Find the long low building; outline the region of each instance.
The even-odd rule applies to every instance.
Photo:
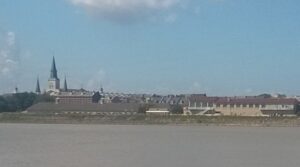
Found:
[[[299,103],[298,99],[290,98],[274,98],[252,97],[218,97],[196,96],[191,96],[189,100],[188,110],[185,114],[193,114],[200,115],[213,114],[233,116],[293,116],[297,115],[297,111]]]
[[[32,106],[27,109],[27,112],[44,113],[51,113],[72,114],[83,114],[87,113],[106,114],[134,114],[138,113],[139,108],[141,104],[135,103],[126,103],[112,104],[114,103],[106,104],[93,104],[95,103],[89,104],[66,104],[58,103],[60,104],[50,103],[39,103]]]

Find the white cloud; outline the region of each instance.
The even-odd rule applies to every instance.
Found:
[[[7,42],[8,46],[11,46],[15,45],[15,33],[13,32],[8,32],[7,35]]]
[[[18,60],[18,50],[16,46],[15,32],[6,32],[2,33],[0,32],[0,72],[1,72],[0,75],[6,75],[11,74],[9,73],[13,71],[17,68]]]
[[[3,92],[7,92],[8,90],[12,90],[13,88],[17,83],[18,74],[19,58],[19,49],[17,45],[16,35],[14,32],[10,31],[0,31],[0,80],[1,78],[0,87],[0,93]]]
[[[100,70],[92,76],[88,81],[86,86],[88,90],[99,90],[101,85],[101,83],[102,85],[105,79],[106,79],[106,75],[105,71],[101,70]]]
[[[6,59],[5,63],[8,64],[12,64],[13,65],[17,64],[17,62],[13,60],[9,59]]]
[[[90,13],[103,18],[119,22],[129,22],[141,20],[149,19],[156,16],[163,15],[163,17],[169,13],[172,9],[179,6],[184,0],[68,0],[73,4],[83,8]],[[174,16],[169,19],[174,20]]]
[[[248,87],[245,91],[245,93],[249,94],[252,93],[253,93],[253,89],[249,88]]]
[[[5,75],[7,75],[10,71],[11,70],[7,67],[5,67],[1,69],[1,73]]]

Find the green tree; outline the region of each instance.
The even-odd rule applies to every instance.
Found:
[[[4,97],[0,96],[0,112],[3,112],[8,110],[8,107],[6,99]]]
[[[54,102],[54,98],[50,96],[47,94],[37,95],[33,93],[23,92],[25,93],[19,93],[6,96],[0,96],[0,112],[10,112],[23,111],[34,104],[41,102]]]
[[[51,96],[48,94],[40,94],[42,95],[37,95],[35,100],[34,103],[34,104],[42,102],[52,102],[50,103],[55,102],[55,98]]]

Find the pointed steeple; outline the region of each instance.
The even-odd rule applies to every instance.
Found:
[[[35,92],[38,94],[40,94],[41,93],[39,81],[39,76],[37,79],[36,88]]]
[[[57,75],[57,71],[55,61],[54,55],[53,57],[52,64],[51,68],[50,79],[58,79]]]
[[[67,83],[66,76],[65,77],[64,84],[64,88],[63,89],[65,92],[68,91]]]
[[[52,64],[51,68],[50,77],[48,80],[48,85],[47,92],[59,92],[60,90],[60,81],[57,75],[57,71],[55,61],[54,55],[53,57]]]

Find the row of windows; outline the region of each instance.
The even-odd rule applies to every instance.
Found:
[[[57,104],[58,103],[69,104],[83,104],[92,103],[92,100],[90,99],[56,99]]]
[[[215,106],[219,108],[221,107],[228,108],[226,107],[237,108],[265,108],[265,105],[253,104],[226,104],[228,105],[224,104],[216,104]],[[208,103],[210,104],[203,104],[199,106],[203,107],[214,107],[214,104]]]
[[[190,107],[213,107],[222,108],[220,107],[226,108],[230,108],[228,107],[233,108],[266,108],[266,105],[262,104],[220,104],[206,103],[200,104],[194,103],[194,105],[190,104]],[[272,107],[281,108],[290,108],[290,105],[275,105]]]
[[[216,107],[224,107],[239,108],[265,108],[265,105],[253,104],[248,104],[250,105],[246,104],[239,104],[235,105],[233,104],[223,105],[217,104]]]

